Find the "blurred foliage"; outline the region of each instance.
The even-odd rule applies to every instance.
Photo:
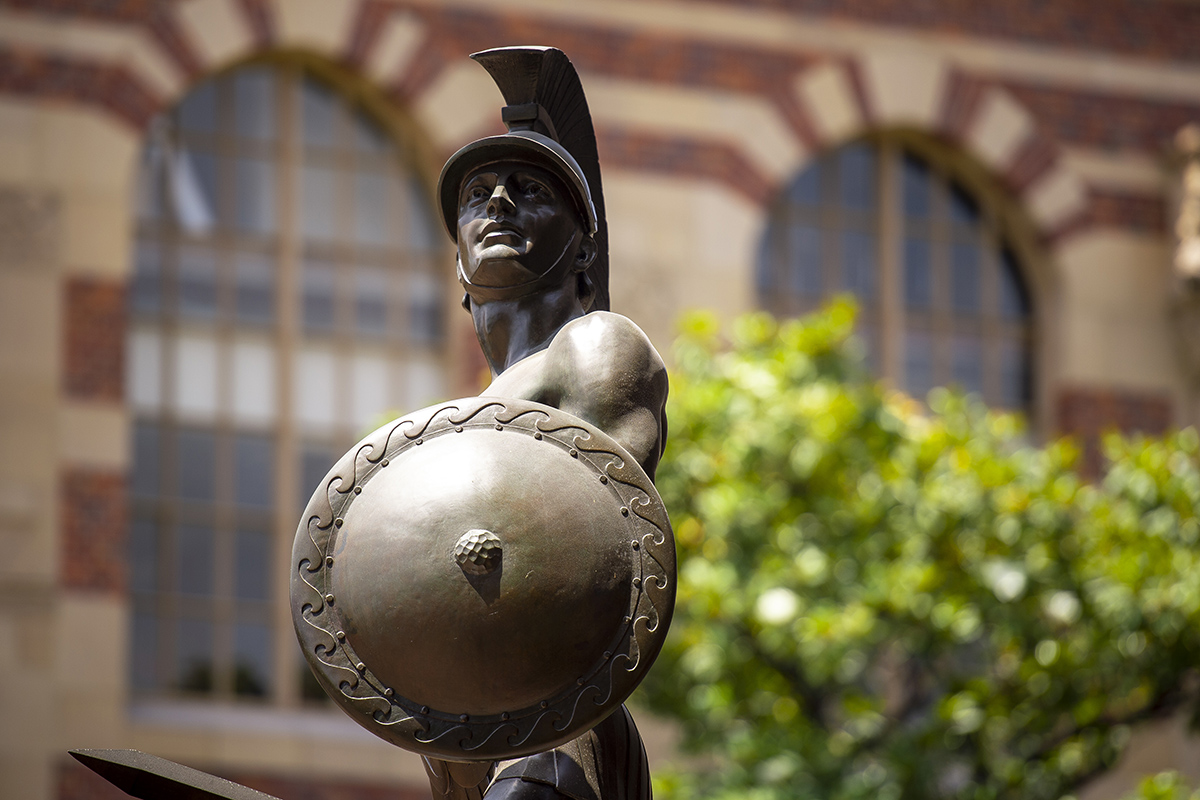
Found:
[[[1146,777],[1141,782],[1137,790],[1126,796],[1123,800],[1200,800],[1200,789],[1190,792],[1179,774],[1172,771]]]
[[[669,643],[641,693],[643,703],[682,722],[685,749],[710,756],[711,767],[659,774],[654,788],[660,798],[974,798],[1060,798],[1114,762],[1137,721],[1196,704],[1194,668],[1200,651],[1200,476],[1197,434],[1190,429],[1163,440],[1109,438],[1105,446],[1113,465],[1102,483],[1091,485],[1072,471],[1078,452],[1069,441],[1031,447],[1016,416],[992,413],[976,401],[938,389],[925,407],[873,384],[854,348],[852,305],[840,301],[812,318],[783,324],[761,315],[739,318],[726,338],[709,316],[690,317],[674,354],[669,449],[656,483],[672,515],[680,558],[678,600]]]

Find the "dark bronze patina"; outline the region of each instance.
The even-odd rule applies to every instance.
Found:
[[[639,735],[622,702],[641,680],[662,645],[674,603],[674,546],[668,518],[651,481],[665,442],[667,378],[661,359],[636,324],[608,311],[607,232],[594,134],[579,78],[560,50],[528,47],[493,50],[472,56],[493,75],[508,104],[501,113],[509,132],[469,143],[447,161],[437,191],[446,229],[457,245],[457,273],[479,342],[495,379],[484,395],[425,409],[379,429],[348,453],[324,481],[305,512],[294,550],[293,611],[302,645],[322,685],[348,713],[373,733],[424,756],[433,792],[439,798],[567,797],[585,800],[649,797],[649,775]]]

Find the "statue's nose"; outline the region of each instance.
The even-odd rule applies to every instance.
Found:
[[[503,183],[498,183],[495,189],[489,199],[487,209],[489,214],[494,214],[503,212],[513,210],[515,207]]]

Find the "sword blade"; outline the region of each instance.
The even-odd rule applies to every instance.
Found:
[[[144,752],[128,749],[79,749],[69,751],[71,756],[131,796],[143,800],[280,800],[270,795]]]

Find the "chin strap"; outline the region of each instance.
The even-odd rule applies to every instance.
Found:
[[[552,287],[562,285],[568,275],[575,271],[573,255],[577,252],[584,236],[583,230],[579,230],[568,242],[551,268],[533,280],[511,286],[495,287],[482,286],[471,283],[464,273],[460,258],[457,262],[457,278],[469,297],[478,302],[518,299]]]

